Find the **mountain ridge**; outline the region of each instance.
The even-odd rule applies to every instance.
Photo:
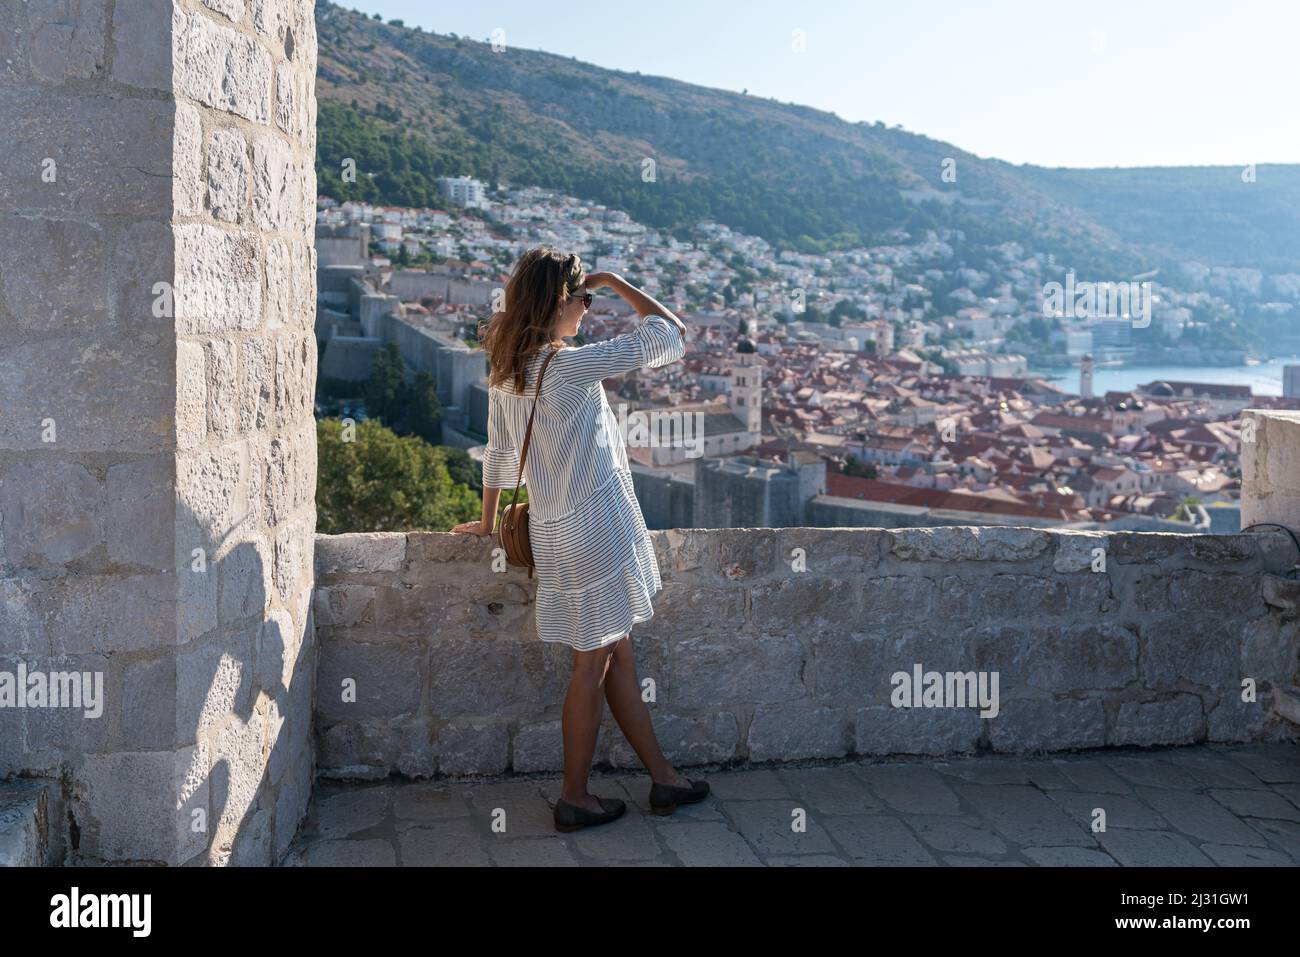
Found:
[[[939,140],[879,123],[850,122],[825,111],[639,73],[597,67],[569,57],[513,48],[499,54],[487,43],[384,23],[327,2],[318,3],[318,170],[322,194],[402,205],[437,205],[436,177],[466,173],[485,179],[552,188],[618,208],[653,226],[676,229],[709,218],[789,248],[812,250],[880,242],[895,229],[961,228],[971,246],[991,246],[1010,239],[1054,256],[1064,266],[1114,279],[1194,259],[1212,266],[1253,266],[1276,272],[1300,272],[1300,165],[1260,165],[1255,183],[1242,184],[1240,170],[1222,167],[1055,169],[980,157]],[[348,156],[368,175],[349,185],[337,171]],[[642,182],[642,163],[655,160],[655,182]],[[942,179],[948,160],[956,173],[956,183]]]

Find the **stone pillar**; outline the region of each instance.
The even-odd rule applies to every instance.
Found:
[[[0,0],[0,302],[0,673],[72,671],[102,675],[102,715],[66,708],[0,708],[0,776],[27,772],[61,779],[72,854],[92,862],[269,863],[286,848],[305,811],[312,773],[311,716],[314,646],[310,607],[315,480],[314,381],[315,32],[312,0]]]
[[[1300,535],[1300,411],[1246,410],[1242,417],[1241,457],[1242,469],[1241,521],[1243,528],[1255,523],[1269,522],[1286,526]]]

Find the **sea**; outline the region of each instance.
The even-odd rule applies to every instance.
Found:
[[[1278,396],[1282,394],[1283,366],[1300,364],[1300,357],[1264,359],[1256,364],[1235,366],[1195,366],[1139,365],[1116,367],[1099,367],[1094,370],[1094,391],[1099,396],[1108,391],[1130,391],[1138,386],[1155,381],[1174,381],[1219,384],[1250,385],[1255,396]],[[1079,390],[1079,372],[1077,368],[1066,372],[1060,369],[1031,371],[1043,375],[1059,387],[1077,394]]]

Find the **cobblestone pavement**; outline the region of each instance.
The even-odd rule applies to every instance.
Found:
[[[624,772],[593,774],[591,792],[626,799],[629,810],[619,821],[565,835],[553,831],[551,808],[560,786],[559,775],[516,777],[492,781],[353,784],[319,781],[308,820],[286,859],[286,865],[619,866],[1069,865],[1074,866],[1300,865],[1300,746],[1268,745],[1106,751],[1035,757],[992,755],[950,759],[870,760],[718,770],[686,769],[687,776],[709,780],[714,794],[665,818],[648,811],[649,775]],[[1096,808],[1105,813],[1105,830],[1093,832]]]

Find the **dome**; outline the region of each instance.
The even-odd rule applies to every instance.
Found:
[[[742,337],[736,341],[736,353],[752,354],[757,352],[757,347],[753,339],[746,337]]]
[[[1175,391],[1169,383],[1162,381],[1158,381],[1151,384],[1148,390],[1149,394],[1156,396],[1175,396]]]

